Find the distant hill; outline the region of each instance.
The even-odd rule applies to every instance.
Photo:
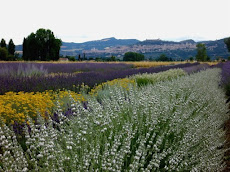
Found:
[[[113,37],[109,38],[107,38],[100,40],[90,41],[82,43],[69,43],[63,42],[62,46],[62,50],[70,49],[77,49],[86,50],[95,49],[102,50],[107,47],[113,47],[118,46],[131,45],[136,43],[140,41],[139,40],[133,39],[117,39]]]
[[[169,57],[173,58],[174,59],[187,59],[190,57],[194,57],[196,54],[196,45],[199,43],[203,43],[205,44],[207,49],[207,54],[212,58],[210,59],[214,59],[217,57],[227,58],[230,55],[227,49],[223,39],[212,41],[202,41],[196,42],[193,40],[186,40],[178,42],[158,40],[160,39],[156,40],[147,40],[137,43],[136,50],[139,50],[139,52],[145,54],[145,57],[154,59],[158,57],[159,55],[164,53],[165,54]]]
[[[160,40],[160,39],[140,41],[136,39],[118,39],[111,37],[112,38],[107,38],[100,40],[90,41],[82,43],[71,43],[63,42],[61,48],[60,54],[64,56],[68,55],[69,56],[76,56],[85,54],[87,58],[92,57],[94,58],[97,57],[107,58],[113,55],[117,57],[122,59],[125,53],[130,51],[144,54],[146,59],[150,58],[155,59],[163,53],[172,58],[176,60],[183,60],[187,59],[196,55],[196,47],[197,43],[204,43],[206,46],[208,55],[213,59],[217,57],[227,58],[230,54],[228,52],[225,44],[223,39],[212,41],[206,41],[196,42],[191,39],[178,42]],[[22,51],[22,46],[20,45],[15,47],[17,51]]]

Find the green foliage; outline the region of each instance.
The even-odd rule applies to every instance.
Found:
[[[126,52],[124,56],[123,61],[140,61],[144,60],[144,55],[139,53],[131,52]]]
[[[207,55],[206,48],[205,44],[199,43],[196,45],[197,49],[196,60],[199,61],[207,61]]]
[[[78,57],[78,61],[79,61],[83,60],[81,59],[81,55],[79,53]]]
[[[161,54],[160,57],[157,58],[156,61],[172,61],[172,58],[168,58],[165,54]]]
[[[95,61],[101,61],[103,60],[99,57],[97,57],[96,56]]]
[[[139,86],[148,85],[146,84],[151,84],[152,83],[151,80],[150,80],[146,78],[137,78],[136,81],[137,85]]]
[[[0,47],[5,48],[6,48],[6,41],[3,39],[2,38],[0,45]]]
[[[8,53],[6,48],[4,47],[0,47],[0,60],[7,60]]]
[[[59,58],[59,53],[61,44],[61,40],[56,38],[51,30],[39,29],[36,33],[32,33],[26,38],[24,38],[23,45],[23,59],[26,60],[40,60],[44,61],[49,60],[58,60]]]
[[[190,57],[189,60],[192,61],[195,59],[192,57]]]
[[[75,56],[66,56],[66,59],[67,57],[69,61],[76,61],[76,60]]]
[[[135,80],[138,86],[141,86],[149,84],[155,84],[155,83],[164,81],[171,80],[178,77],[186,75],[185,71],[181,69],[173,69],[163,72],[151,74],[141,74],[135,75],[131,77],[130,78]]]
[[[116,57],[112,55],[110,59],[112,61],[116,61]]]
[[[8,46],[8,52],[10,55],[14,55],[15,51],[15,45],[12,39],[10,39]]]
[[[227,37],[224,41],[226,45],[229,52],[230,52],[230,36],[228,39]]]
[[[7,60],[10,61],[15,61],[16,59],[16,57],[14,55],[10,54],[7,56]]]

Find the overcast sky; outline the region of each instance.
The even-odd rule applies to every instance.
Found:
[[[50,29],[54,32],[55,36],[66,42],[82,42],[112,37],[120,39],[134,38],[139,40],[152,39],[172,40],[176,41],[188,39],[203,40],[215,40],[230,36],[230,0],[0,0],[1,23],[0,28],[0,39],[3,38],[8,42],[11,37],[15,44],[21,44],[24,37],[27,37],[31,32],[35,32],[40,28]]]

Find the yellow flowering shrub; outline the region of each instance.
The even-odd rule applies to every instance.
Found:
[[[216,61],[211,61],[213,62],[200,62],[198,63],[211,65],[216,65],[220,62]]]
[[[135,86],[136,84],[134,79],[122,78],[124,79],[113,79],[115,80],[105,82],[97,86],[89,92],[90,95],[97,96],[98,91],[102,90],[107,86],[119,86],[127,90],[128,90],[128,85],[132,84],[133,85]]]
[[[177,61],[179,62],[174,61],[168,62],[155,62],[144,61],[140,62],[124,62],[127,64],[132,64],[137,68],[141,68],[146,67],[144,68],[153,67],[168,65],[172,65],[184,63],[188,63],[186,62],[181,62]]]
[[[74,100],[77,101],[85,101],[84,97],[80,94],[74,93],[76,92],[66,91],[59,91],[58,93],[51,90],[50,91],[40,92],[35,92],[37,93],[31,92],[30,93],[24,92],[17,92],[19,93],[12,92],[8,92],[3,95],[0,95],[0,116],[6,124],[11,124],[15,122],[13,121],[16,121],[20,123],[25,122],[27,115],[33,119],[36,119],[38,112],[42,117],[47,118],[47,115],[53,114],[53,110],[55,106],[55,102],[58,100],[62,106],[66,103],[64,102],[69,99],[69,95],[71,95]]]

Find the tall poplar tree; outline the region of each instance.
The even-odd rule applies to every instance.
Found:
[[[6,48],[6,41],[3,39],[2,38],[0,45],[0,47],[5,48]]]
[[[14,55],[15,51],[15,45],[12,39],[10,39],[8,46],[8,52],[10,55]]]

